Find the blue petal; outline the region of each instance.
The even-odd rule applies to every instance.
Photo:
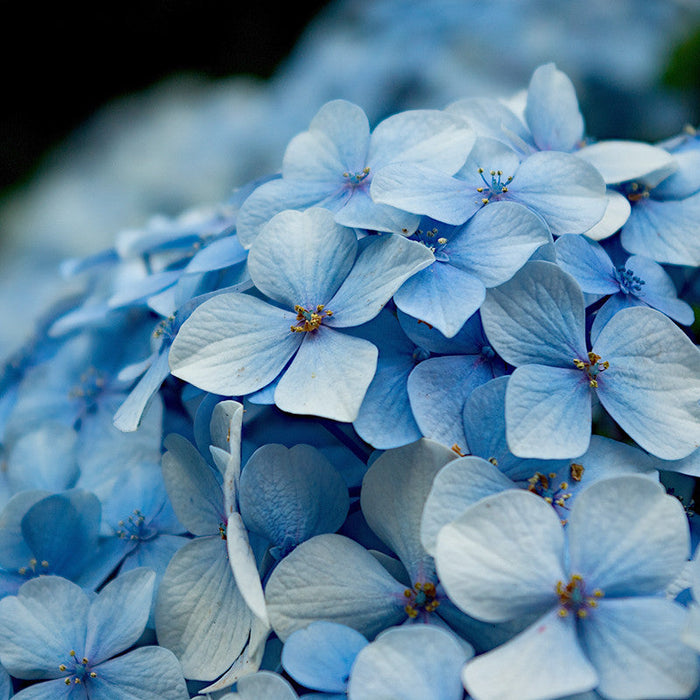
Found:
[[[687,336],[671,321],[657,311],[644,307],[634,307],[619,311],[603,329],[594,346],[594,351],[610,363],[609,369],[599,375],[598,395],[603,406],[628,434],[643,448],[662,459],[677,459],[685,457],[700,445],[700,407],[697,402],[700,391],[700,353]]]
[[[63,675],[57,666],[70,660],[69,651],[74,650],[82,656],[89,606],[89,598],[80,587],[63,578],[50,576],[44,576],[29,581],[23,585],[17,596],[9,596],[0,600],[0,660],[7,671],[16,678],[29,679],[57,678]]]
[[[411,373],[408,380],[408,392],[415,419],[424,436],[450,446],[456,445],[462,450],[466,449],[466,440],[463,427],[463,410],[466,399],[473,390],[494,377],[492,365],[480,355],[455,355],[430,358],[417,365]]]
[[[296,316],[251,296],[240,294],[224,294],[208,300],[198,307],[181,328],[170,349],[169,361],[173,374],[207,391],[226,396],[233,396],[250,393],[265,386],[277,376],[302,342],[301,334],[290,332],[290,326],[296,322]]]
[[[582,292],[574,279],[552,263],[533,261],[525,265],[511,280],[496,288],[488,291],[486,300],[482,306],[481,314],[485,332],[494,348],[505,361],[516,366],[528,363],[535,363],[561,367],[573,367],[573,358],[586,358],[586,348],[584,332],[584,304]]]
[[[327,305],[334,314],[326,321],[329,326],[340,328],[360,325],[374,318],[405,281],[414,274],[430,265],[434,259],[433,254],[423,245],[415,241],[410,241],[399,235],[391,234],[376,237],[363,249],[346,279]]]
[[[139,568],[125,573],[121,573],[105,586],[91,605],[88,615],[84,652],[92,664],[98,664],[126,650],[136,642],[144,631],[148,619],[154,591],[155,574],[151,569]]]
[[[163,456],[162,464],[164,481],[175,513],[182,524],[195,535],[210,535],[218,532],[219,526],[225,522],[223,495],[221,488],[211,469],[192,445],[180,435],[172,434],[165,441],[166,452]]]
[[[575,623],[571,616],[561,619],[554,609],[506,644],[473,660],[465,667],[462,676],[465,687],[472,696],[481,700],[540,700],[544,698],[559,698],[585,692],[598,686],[598,677],[595,670],[586,657],[578,641]]]
[[[368,644],[367,639],[354,629],[336,623],[317,621],[310,624],[307,628],[298,630],[291,634],[284,645],[281,662],[286,672],[296,681],[307,688],[327,692],[346,692],[351,667],[359,651]]]
[[[423,510],[433,479],[443,466],[457,456],[449,448],[429,440],[421,440],[411,444],[384,452],[372,465],[363,479],[361,498],[362,511],[371,529],[390,549],[396,553],[407,570],[412,583],[429,581],[433,573],[432,558],[426,555],[420,539],[420,527]]]
[[[97,669],[97,677],[89,681],[90,700],[132,700],[137,697],[141,700],[187,700],[189,696],[179,663],[171,652],[161,647],[150,646],[139,648],[119,657],[101,664]]]
[[[332,213],[324,209],[314,207],[303,212],[284,211],[276,215],[261,231],[250,250],[248,265],[251,277],[258,289],[290,310],[299,305],[310,311],[315,311],[317,305],[325,305],[335,293],[352,268],[357,249],[357,238],[353,231],[335,224]]]
[[[622,230],[620,239],[624,248],[632,253],[646,256],[658,262],[683,265],[700,265],[700,237],[698,233],[698,220],[700,220],[700,192],[685,199],[679,200],[658,201],[650,198],[635,203],[632,214]]]
[[[262,446],[251,456],[241,474],[239,490],[240,513],[246,526],[249,530],[265,537],[285,554],[297,545],[315,535],[335,531],[340,527],[345,519],[349,505],[348,491],[341,477],[328,460],[312,446],[300,444],[290,449],[278,444],[268,444]]]
[[[509,450],[517,456],[550,459],[576,458],[588,449],[591,427],[591,390],[583,373],[576,369],[565,369],[532,364],[520,367],[510,376],[506,393],[506,433]]]
[[[534,153],[522,163],[508,191],[508,197],[532,209],[543,218],[554,235],[584,233],[601,220],[605,212],[607,204],[603,179],[594,167],[573,155],[550,151]]]
[[[378,352],[375,346],[367,341],[322,326],[313,332],[293,334],[305,336],[298,352],[277,386],[274,396],[277,407],[291,413],[316,415],[343,422],[350,422],[356,419],[362,401],[375,372]]]
[[[600,173],[607,184],[617,184],[630,181],[643,181],[648,187],[653,187],[674,172],[677,168],[674,157],[664,149],[641,142],[613,140],[606,140],[585,147],[576,152],[577,156],[594,166]]]
[[[296,630],[303,628],[314,620],[327,620],[347,625],[370,637],[387,627],[406,619],[404,590],[405,586],[396,581],[370,553],[354,541],[339,535],[328,534],[317,536],[301,544],[273,570],[265,589],[268,612],[273,628],[283,642]]]
[[[606,596],[653,595],[663,590],[680,572],[688,557],[690,547],[688,527],[683,509],[678,499],[666,495],[663,487],[649,479],[634,474],[595,482],[579,495],[572,510],[568,526],[571,571],[581,575],[589,588],[600,588]]]
[[[156,607],[156,629],[159,643],[174,652],[182,666],[183,673],[189,678],[200,680],[213,680],[229,669],[244,648],[251,629],[251,614],[236,586],[226,552],[226,543],[218,536],[193,539],[175,554],[160,585]]]
[[[460,679],[460,670],[469,656],[456,636],[433,625],[411,625],[387,630],[372,643],[360,651],[353,667],[348,688],[349,700],[362,700],[366,698],[400,697],[404,700],[422,700],[427,697],[436,700],[462,700],[463,689]],[[417,656],[416,649],[422,652]]]
[[[614,266],[609,256],[599,244],[577,235],[567,235],[559,238],[555,244],[558,265],[566,272],[575,278],[583,291],[590,294],[614,294],[620,292],[620,285],[614,274]]]
[[[550,150],[570,152],[583,140],[584,129],[583,118],[579,110],[575,89],[570,79],[551,62],[535,69],[528,88],[525,117],[537,147],[541,150]]]
[[[581,624],[582,635],[588,654],[600,678],[598,691],[606,697],[673,698],[685,698],[694,690],[700,677],[697,655],[680,641],[680,634],[684,621],[684,609],[672,601],[660,599],[639,597],[616,600],[600,600],[598,608]]]
[[[448,338],[454,336],[470,316],[475,313],[485,298],[485,286],[473,273],[464,271],[450,264],[436,261],[430,266],[408,279],[394,295],[395,303],[403,312],[432,325]]]

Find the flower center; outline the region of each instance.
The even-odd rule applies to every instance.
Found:
[[[49,563],[45,559],[40,562],[35,558],[32,557],[29,561],[27,565],[19,568],[18,572],[21,576],[25,576],[29,579],[40,575],[49,573]]]
[[[295,305],[294,309],[297,313],[297,321],[303,322],[299,325],[291,325],[291,332],[309,332],[317,330],[322,323],[323,318],[332,316],[333,312],[328,310],[324,311],[324,305],[317,305],[315,312],[310,311],[299,305]]]
[[[359,184],[369,176],[370,172],[370,167],[367,166],[360,171],[352,173],[348,172],[344,172],[343,176],[348,182],[351,186],[355,186]]]
[[[592,388],[598,388],[598,375],[609,368],[609,361],[601,361],[602,357],[592,352],[588,352],[588,363],[582,360],[577,358],[572,359],[576,368],[585,372],[589,380],[589,386]]]
[[[636,294],[642,290],[642,286],[646,283],[640,277],[636,276],[632,270],[625,268],[625,266],[620,266],[615,269],[615,276],[620,285],[622,291],[627,294]]]
[[[578,574],[574,574],[566,585],[561,581],[557,583],[555,589],[558,596],[560,606],[558,611],[559,617],[565,617],[570,613],[575,614],[578,618],[582,619],[588,616],[588,610],[597,607],[597,601],[605,594],[599,589],[593,590],[591,595],[587,594],[585,583],[582,577]]]
[[[68,673],[64,680],[66,685],[79,685],[84,682],[86,678],[96,678],[97,674],[90,670],[90,665],[89,660],[85,657],[78,659],[76,652],[73,650],[69,651],[70,659],[67,664],[59,664],[59,671]]]
[[[106,384],[105,376],[94,367],[90,366],[80,377],[79,383],[72,388],[69,393],[69,397],[83,402],[86,411],[92,409],[95,405],[99,396],[104,389]]]
[[[482,204],[487,204],[493,198],[499,198],[500,195],[508,192],[508,186],[513,179],[513,176],[509,176],[504,180],[502,170],[489,170],[490,181],[487,177],[484,169],[480,167],[478,171],[485,186],[477,187],[477,192],[482,196],[481,200]]]
[[[650,194],[648,188],[637,183],[633,181],[626,189],[625,193],[628,200],[633,203],[637,202],[641,200],[649,198]]]
[[[409,618],[414,619],[418,616],[420,612],[429,613],[434,612],[441,603],[437,598],[437,593],[436,586],[430,582],[416,582],[413,587],[405,589],[404,594],[408,601],[404,609]]]
[[[449,258],[448,254],[444,249],[449,240],[446,237],[441,235],[436,227],[432,227],[434,228],[423,230],[419,228],[411,238],[412,240],[416,240],[426,246],[434,255],[436,261],[443,262],[448,262]]]
[[[156,530],[145,525],[145,518],[139,509],[135,509],[132,514],[125,520],[120,520],[118,524],[119,528],[116,534],[121,539],[127,539],[133,541],[143,541],[151,539],[157,534]]]

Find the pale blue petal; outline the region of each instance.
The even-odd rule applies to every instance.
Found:
[[[61,700],[61,698],[66,698],[70,700],[88,700],[87,692],[84,686],[77,686],[73,684],[66,685],[65,681],[63,678],[33,685],[20,691],[12,696],[18,700]]]
[[[466,440],[463,427],[463,410],[466,399],[474,389],[493,378],[494,372],[490,363],[482,355],[456,355],[430,358],[417,365],[409,376],[407,387],[412,409],[417,423],[424,436],[450,446],[456,445],[462,450],[466,449]]]
[[[460,670],[469,657],[460,643],[453,635],[433,625],[411,625],[389,629],[383,633],[371,644],[360,651],[352,668],[348,690],[348,700],[364,700],[370,698],[400,698],[404,700],[462,700],[463,690],[460,678]],[[415,653],[420,648],[420,655]]]
[[[605,302],[595,313],[593,322],[590,331],[590,342],[595,345],[600,334],[605,325],[622,309],[637,306],[645,306],[644,302],[636,297],[619,292],[609,297]]]
[[[377,125],[371,136],[368,164],[374,171],[392,162],[417,163],[451,174],[457,171],[463,164],[474,142],[475,137],[472,131],[464,126],[463,120],[439,110],[410,110],[390,116]]]
[[[582,292],[574,279],[554,264],[541,261],[528,262],[510,281],[489,291],[480,312],[487,337],[495,349],[505,361],[516,366],[529,363],[535,363],[561,367],[573,367],[573,358],[587,358],[584,331],[584,304]]]
[[[599,692],[607,698],[686,698],[696,686],[700,675],[697,655],[680,641],[680,635],[685,618],[683,608],[672,601],[652,598],[630,598],[617,600],[602,600],[580,627],[587,652],[599,676]]]
[[[279,675],[269,671],[258,671],[257,673],[245,676],[241,678],[237,685],[237,693],[231,697],[240,700],[284,700],[295,700],[298,696],[288,681]]]
[[[417,214],[412,214],[391,206],[373,201],[370,196],[368,186],[362,188],[357,186],[353,191],[352,195],[341,209],[335,214],[335,221],[343,226],[369,230],[407,235],[413,233],[419,224],[420,218]]]
[[[694,320],[694,313],[692,307],[687,303],[677,298],[675,285],[663,267],[646,257],[634,255],[626,261],[625,267],[631,270],[646,283],[637,294],[646,304],[658,310],[683,325],[691,325]]]
[[[477,136],[500,140],[509,145],[513,145],[511,135],[515,135],[518,142],[531,143],[532,138],[522,121],[505,105],[496,98],[465,98],[451,104],[446,108],[446,112],[459,116],[473,129]]]
[[[685,199],[680,200],[658,201],[650,198],[641,200],[635,204],[632,214],[622,230],[620,239],[624,248],[632,253],[646,256],[658,262],[682,265],[700,265],[700,235],[698,235],[698,222],[700,218],[700,192]]]
[[[525,207],[514,202],[496,201],[478,211],[446,244],[442,251],[449,257],[450,264],[474,275],[488,288],[502,284],[514,275],[538,247],[551,241],[551,236],[546,225],[541,218]]]
[[[183,436],[172,434],[165,439],[166,453],[162,457],[163,478],[174,510],[179,520],[193,535],[211,535],[218,532],[219,525],[225,521],[223,498],[221,487],[215,477],[213,471],[193,446]]]
[[[143,415],[159,388],[170,372],[167,348],[163,348],[136,386],[132,389],[129,395],[119,408],[114,417],[114,424],[117,429],[127,432],[135,431],[139,426]]]
[[[251,614],[236,586],[227,556],[226,543],[218,536],[194,539],[178,551],[172,559],[159,588],[155,615],[156,629],[159,643],[172,651],[177,656],[186,677],[199,680],[214,680],[231,666],[243,649],[248,638],[251,624]]]
[[[447,337],[453,337],[471,315],[475,313],[485,298],[485,286],[474,274],[459,269],[451,264],[436,262],[408,279],[394,295],[395,304],[405,313],[432,325]]]
[[[362,511],[371,529],[390,549],[396,553],[407,570],[412,583],[429,580],[433,573],[433,559],[427,555],[420,540],[420,530],[423,508],[434,478],[443,466],[457,457],[452,450],[435,442],[423,439],[414,443],[384,452],[372,465],[363,479],[361,498]]]
[[[13,677],[25,679],[43,679],[56,678],[63,675],[57,666],[70,660],[69,651],[74,650],[80,655],[84,644],[88,616],[89,598],[80,587],[61,577],[43,576],[28,581],[21,587],[17,596],[9,596],[0,600],[0,662]]]
[[[577,156],[594,166],[604,178],[606,184],[612,185],[634,180],[642,180],[650,187],[654,187],[677,169],[674,157],[664,149],[643,142],[615,140],[606,140],[584,147],[576,152]]]
[[[605,183],[596,169],[576,156],[559,152],[546,151],[533,154],[522,163],[508,191],[508,197],[532,209],[545,220],[554,235],[584,233],[600,221],[606,211]]]
[[[534,494],[519,490],[508,490],[488,497],[467,509],[460,517],[443,527],[438,533],[435,560],[440,580],[451,601],[467,614],[489,622],[504,622],[539,610],[543,612],[557,603],[556,583],[563,578],[564,534],[559,518],[549,504]]]
[[[476,192],[471,196],[464,182],[432,168],[418,164],[399,163],[385,166],[375,174],[370,189],[372,199],[376,202],[387,204],[412,213],[425,215],[448,224],[461,224],[481,208],[482,203]]]
[[[590,294],[617,294],[620,290],[620,285],[614,274],[614,266],[609,256],[599,244],[582,236],[575,235],[561,236],[555,244],[557,263],[562,269],[576,279],[583,292]]]
[[[642,476],[630,475],[599,481],[591,485],[578,496],[570,515],[568,529],[571,572],[582,575],[588,588],[600,588],[606,596],[649,595],[662,591],[680,572],[688,557],[690,548],[688,528],[685,513],[678,499],[666,495],[662,486]]]
[[[247,531],[239,514],[235,512],[230,515],[227,525],[227,550],[230,564],[238,589],[249,608],[258,619],[267,625],[269,623],[265,606],[264,595],[256,560],[252,549]]]
[[[404,586],[394,579],[370,553],[354,541],[340,535],[324,534],[302,543],[273,570],[265,589],[268,613],[274,630],[284,642],[293,631],[306,627],[311,621],[324,620],[336,622],[352,627],[370,638],[383,629],[406,619]]]
[[[355,630],[346,626],[324,621],[312,622],[306,629],[299,629],[288,638],[282,651],[282,664],[285,670],[295,681],[308,688],[326,692],[342,692],[346,690],[351,668],[359,651],[369,643],[364,636]]]
[[[367,153],[369,146],[370,135],[369,122],[363,110],[358,106],[346,100],[334,100],[322,106],[310,123],[308,132],[301,134],[291,141],[285,153],[282,172],[285,179],[293,180],[329,180],[336,172],[340,180],[344,171],[357,172],[367,165]]]
[[[246,249],[250,247],[264,225],[275,215],[287,209],[302,210],[314,205],[322,205],[333,210],[339,209],[350,194],[350,190],[342,188],[342,171],[338,176],[338,181],[333,183],[295,180],[291,181],[279,179],[270,181],[257,188],[242,205],[237,218],[237,235],[240,242]]]
[[[291,332],[289,327],[296,323],[296,315],[273,306],[254,297],[242,294],[223,294],[207,301],[198,307],[181,328],[171,347],[169,358],[172,374],[207,391],[226,396],[235,396],[253,392],[263,387],[276,377],[301,343],[303,334]]]
[[[279,213],[265,225],[251,247],[248,260],[249,271],[255,285],[261,292],[291,310],[298,304],[310,311],[315,311],[317,305],[326,304],[343,282],[353,265],[357,249],[357,239],[354,232],[335,223],[331,211],[314,207],[303,212],[289,210]]]
[[[614,190],[607,190],[606,194],[607,206],[602,219],[595,225],[591,228],[583,232],[587,238],[598,241],[608,238],[618,231],[626,223],[630,216],[631,212],[631,206],[629,201],[626,197]]]
[[[570,79],[551,62],[537,68],[534,72],[528,87],[525,117],[537,147],[542,150],[550,150],[570,152],[582,141],[584,132],[583,118],[579,110],[575,89]]]
[[[187,274],[191,274],[216,270],[231,266],[245,260],[246,256],[246,252],[235,235],[229,235],[224,238],[211,242],[204,248],[196,253],[183,271]]]
[[[442,527],[456,519],[470,506],[488,496],[510,489],[516,488],[515,484],[492,464],[478,457],[468,456],[453,461],[441,469],[436,476],[426,500],[421,521],[420,533],[422,545],[434,557],[437,537]]]
[[[240,514],[248,530],[263,536],[281,551],[282,556],[299,544],[315,535],[337,531],[344,521],[349,507],[348,491],[341,476],[321,452],[309,445],[299,444],[289,449],[279,444],[266,444],[257,449],[247,462],[241,474],[239,490]]]
[[[297,354],[278,384],[274,394],[275,402],[280,409],[297,414],[309,414],[324,417],[343,422],[351,422],[356,419],[362,401],[375,372],[378,354],[376,347],[370,342],[321,326],[315,332],[290,334],[305,336]]]
[[[575,622],[570,615],[562,619],[554,609],[506,644],[469,662],[462,673],[465,688],[475,700],[548,700],[591,690],[598,685],[597,673],[586,657],[578,641]]]
[[[390,234],[375,237],[362,251],[344,282],[327,305],[334,315],[326,321],[329,326],[340,328],[360,325],[374,318],[387,302],[407,279],[433,262],[434,256],[430,250],[418,242],[408,240],[401,235]]]
[[[562,459],[579,457],[588,447],[591,429],[591,391],[588,380],[581,370],[533,365],[527,365],[518,368],[510,377],[506,392],[506,435],[509,449],[515,456],[545,459]]]
[[[700,188],[700,150],[695,148],[680,152],[676,152],[672,154],[678,168],[675,172],[654,187],[654,197],[660,199],[683,199],[696,193]],[[645,180],[644,184],[652,185]]]
[[[598,396],[604,407],[628,434],[643,448],[662,459],[678,459],[687,456],[700,445],[700,352],[683,332],[671,321],[657,311],[644,307],[637,307],[620,310],[603,329],[594,346],[594,351],[611,364],[609,369],[599,375]]]
[[[84,652],[92,664],[98,664],[126,650],[136,642],[144,631],[150,612],[156,576],[153,570],[145,568],[139,568],[119,575],[104,587],[91,605],[89,610]]]
[[[187,700],[189,696],[180,666],[174,655],[165,648],[154,646],[149,646],[136,649],[124,655],[101,664],[96,671],[97,677],[89,681],[89,700],[164,700]]]

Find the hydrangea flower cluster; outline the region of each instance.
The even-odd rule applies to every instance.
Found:
[[[67,274],[84,279],[86,292],[60,301],[37,327],[36,336],[6,364],[0,377],[0,502],[0,698],[201,699],[327,697],[461,700],[579,698],[690,698],[700,682],[697,554],[692,501],[663,486],[700,476],[700,360],[694,323],[700,288],[700,141],[692,130],[662,145],[587,137],[573,85],[552,63],[536,69],[523,100],[466,99],[439,110],[407,110],[371,126],[361,107],[343,100],[330,101],[287,146],[281,173],[250,184],[222,205],[119,234],[113,250],[65,265]]]

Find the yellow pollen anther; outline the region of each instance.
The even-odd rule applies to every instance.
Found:
[[[502,192],[504,193],[508,192],[508,188],[505,186],[502,187]]]
[[[81,680],[79,678],[75,678],[74,681],[75,684],[77,685],[81,683]]]
[[[548,496],[544,498],[545,502],[552,504],[553,502],[553,500],[551,496]]]
[[[481,202],[483,203],[481,204],[487,204],[489,202],[488,198],[482,198]]]
[[[484,190],[484,188],[482,187],[478,187],[476,191],[479,193],[482,193]]]
[[[67,668],[65,664],[60,664],[59,666],[59,670],[63,672],[63,671],[67,670]]]
[[[558,611],[558,616],[562,618],[567,617],[568,613],[568,611],[564,608],[560,608]]]
[[[82,658],[82,663],[86,665],[89,663],[88,659],[85,657]]]
[[[18,571],[19,574],[21,575],[25,575],[27,570],[26,569],[25,567],[21,567]]]
[[[484,172],[484,169],[480,167],[478,169],[478,173],[481,174]]]
[[[582,464],[576,463],[570,463],[570,473],[572,481],[580,482],[582,478],[584,472],[584,468]]]
[[[496,175],[496,171],[492,170],[490,171],[490,175],[494,176]]]
[[[497,467],[498,465],[498,460],[494,457],[490,457],[488,460],[492,465]]]
[[[324,305],[317,305],[315,313],[308,311],[300,305],[295,305],[294,309],[297,313],[297,320],[304,323],[290,326],[292,332],[308,332],[316,330],[322,324],[323,316],[321,313],[324,309]],[[329,317],[333,315],[333,311],[325,311],[325,316]]]
[[[460,447],[456,443],[452,445],[450,449],[454,452],[459,456],[462,457],[466,456],[462,451]]]
[[[447,239],[443,237],[437,239],[438,244],[443,245],[447,243]]]
[[[409,617],[413,619],[417,617],[418,613],[416,609],[409,605],[404,608],[406,613]]]
[[[586,617],[587,617],[588,614],[586,610],[584,609],[579,609],[577,612],[577,616],[582,619]]]
[[[404,592],[404,596],[408,598],[410,598],[412,594],[412,591],[409,589],[405,589]]]
[[[94,671],[89,674],[91,678],[96,678],[97,676],[96,671],[95,673]]]
[[[592,388],[598,388],[598,384],[597,380],[593,379],[592,378],[589,382],[589,386]]]
[[[49,564],[46,560],[42,560],[41,565],[42,567],[47,568],[48,568]]]
[[[67,677],[64,681],[64,682],[66,685],[70,685],[71,683],[70,679],[68,678]]]
[[[72,649],[69,653],[69,654],[71,657],[75,657],[76,656],[76,652],[73,650]]]
[[[29,563],[31,567],[35,567],[37,563],[37,561],[35,558],[31,558],[29,561]]]
[[[604,596],[604,594],[602,590],[600,589],[595,589],[593,592],[593,596],[597,597],[595,598],[600,598]]]
[[[569,489],[568,488],[569,486],[567,482],[566,481],[562,481],[564,482],[561,482],[559,488],[563,490]]]

